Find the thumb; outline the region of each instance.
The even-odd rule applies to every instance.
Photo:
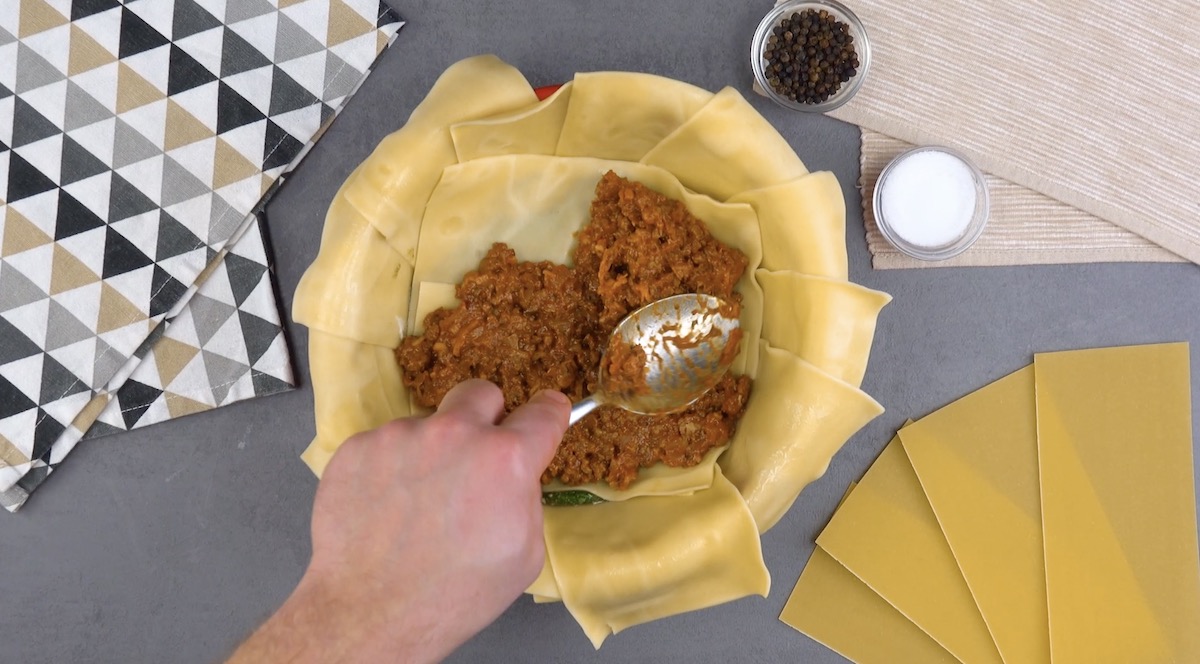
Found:
[[[551,390],[543,390],[535,395],[527,402],[515,410],[505,418],[500,427],[517,433],[521,441],[521,446],[529,463],[529,467],[539,474],[549,465],[568,426],[570,410],[570,401],[563,393]]]

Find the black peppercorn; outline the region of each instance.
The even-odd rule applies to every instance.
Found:
[[[815,104],[827,100],[856,75],[860,64],[849,27],[826,10],[808,9],[783,18],[772,30],[762,54],[765,70],[768,74],[767,82],[774,92],[785,98],[802,103]]]

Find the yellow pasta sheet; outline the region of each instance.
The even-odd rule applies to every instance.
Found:
[[[735,89],[727,87],[720,91],[703,107],[677,129],[652,148],[641,160],[645,164],[660,167],[672,173],[689,188],[723,200],[746,191],[776,185],[807,174],[807,169],[788,143],[769,122],[758,113]]]
[[[537,578],[524,592],[531,595],[534,601],[539,604],[561,602],[561,597],[548,555],[544,561],[543,567]]]
[[[1200,662],[1200,596],[1193,469],[1189,353],[1186,343],[1039,354],[1035,358],[1036,394],[1043,525],[1052,659],[1055,664],[1135,663],[1140,664]]]
[[[407,391],[402,382],[392,349],[356,342],[312,329],[309,334],[310,368],[313,382],[321,384],[321,389],[313,392],[317,436],[302,457],[316,475],[320,476],[333,453],[348,437],[410,414]]]
[[[804,175],[784,183],[740,193],[730,198],[729,203],[749,203],[759,216],[763,243],[763,268],[774,271],[790,270],[809,275],[846,281],[848,273],[845,239],[845,200],[840,184],[832,173],[823,171]]]
[[[451,136],[459,163],[486,157],[516,154],[534,154],[551,155],[555,153],[574,86],[569,82],[561,87],[550,97],[530,107],[484,119],[459,123],[451,127]]]
[[[424,333],[425,321],[429,314],[439,309],[456,309],[459,303],[456,293],[457,285],[450,283],[424,281],[416,285],[416,296],[415,315],[411,325],[411,335],[420,335]]]
[[[763,562],[758,533],[746,504],[718,469],[711,488],[688,496],[643,497],[621,502],[575,507],[550,507],[545,510],[547,554],[563,602],[597,648],[609,634],[662,617],[705,608],[750,595],[766,596],[771,581]],[[534,583],[544,597],[551,589],[544,584]]]
[[[889,295],[846,281],[811,276],[788,271],[774,272],[759,269],[755,274],[764,294],[764,301],[772,303],[763,314],[763,338],[774,346],[787,350],[831,375],[856,387],[860,386],[864,377],[880,310],[892,300]]]
[[[823,475],[833,456],[852,435],[884,411],[870,396],[787,352],[762,343],[760,347],[759,371],[752,390],[770,398],[756,398],[753,394],[728,450],[719,461],[722,470],[742,495],[754,516],[760,532],[765,532],[781,519],[806,485]]]
[[[1005,661],[1010,664],[1050,664],[1050,653],[1038,477],[1038,453],[1033,370],[1031,365],[943,408],[900,431],[899,436],[966,581]]]
[[[625,489],[619,490],[604,482],[599,482],[568,486],[557,480],[542,486],[543,493],[571,490],[582,490],[608,501],[622,501],[641,496],[654,496],[687,495],[712,486],[714,467],[727,445],[708,451],[697,465],[685,468],[674,468],[661,463],[640,470],[636,479]]]
[[[625,72],[577,73],[572,83],[574,89],[570,99],[556,153],[561,156],[581,156],[636,162],[702,108],[714,97],[713,93],[683,82],[649,74]]]
[[[526,108],[537,103],[536,95],[518,70],[490,55],[463,59],[446,70],[414,111],[403,128],[384,138],[353,179],[348,179],[340,194],[383,235],[400,256],[411,263],[416,261],[418,235],[425,204],[441,176],[442,169],[458,161],[450,129],[451,125]]]
[[[339,194],[333,201],[327,214],[319,253],[299,282],[293,305],[294,320],[314,330],[378,346],[395,347],[403,335],[413,270],[362,215]]]
[[[1002,660],[966,584],[901,444],[897,436],[884,450],[817,539],[817,544],[964,664],[1000,664]]]
[[[822,549],[816,546],[780,616],[781,621],[858,664],[958,664],[958,660]],[[853,482],[847,494],[855,488]]]

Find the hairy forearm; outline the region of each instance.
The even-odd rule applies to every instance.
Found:
[[[502,390],[484,381],[468,381],[450,390],[433,416],[399,420],[347,439],[330,462],[318,487],[313,514],[313,558],[294,594],[233,656],[229,664],[289,664],[398,661],[419,664],[441,660],[502,613],[536,577],[545,564],[540,479],[568,425],[570,401],[562,394],[544,391],[506,416]]]
[[[343,662],[370,662],[391,661],[424,662],[435,661],[446,653],[430,652],[430,644],[403,624],[405,618],[378,614],[380,603],[354,598],[362,589],[347,588],[310,573],[304,578],[284,605],[235,652],[227,664],[297,664]]]

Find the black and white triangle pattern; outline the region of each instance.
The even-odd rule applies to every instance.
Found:
[[[35,459],[29,471],[6,492],[0,492],[0,504],[15,511],[79,441],[143,427],[247,399],[287,391],[294,386],[289,353],[278,310],[261,223],[257,223],[217,261],[208,276],[178,313],[170,312],[134,354],[135,361],[120,367],[112,383],[120,386],[112,393],[102,391],[91,398],[92,412],[65,426],[52,417],[41,418],[35,430]],[[41,389],[57,390],[69,387],[74,377],[47,354]],[[75,389],[92,395],[79,384]]]
[[[257,211],[353,91],[403,24],[380,0],[15,0],[0,4],[0,504],[20,504],[6,495],[19,481],[28,489],[38,485],[74,444],[72,432],[95,421],[117,427],[101,398],[137,403],[119,417],[125,429],[202,408],[176,400],[174,411],[143,402],[169,386],[136,381],[140,366],[158,358],[158,348],[189,311],[196,331],[216,325],[216,344],[238,335],[243,346],[261,347],[271,319],[233,307],[231,317],[216,324],[203,317],[225,314],[220,306],[190,305],[200,278],[238,268],[234,241],[245,234]],[[231,358],[210,351],[196,338],[204,372],[178,367],[183,374],[233,382],[225,394],[192,401],[211,408],[248,393],[232,377],[233,368],[246,366],[263,391],[283,374],[257,371],[249,356]],[[122,387],[129,380],[148,388]]]

